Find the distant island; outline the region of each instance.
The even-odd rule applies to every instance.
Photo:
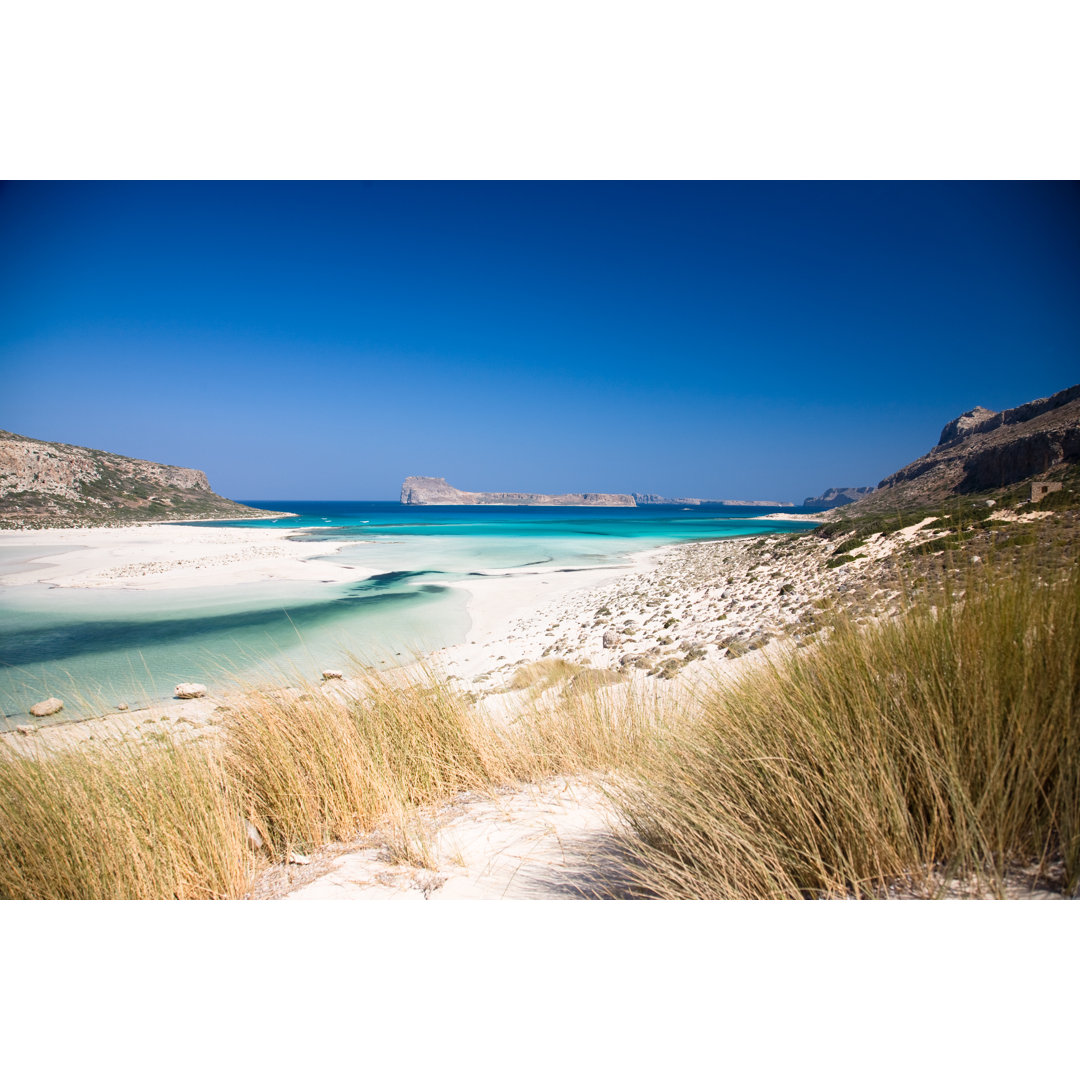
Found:
[[[788,502],[757,500],[731,500],[695,498],[670,498],[654,494],[636,493],[631,494],[587,493],[552,494],[509,492],[473,492],[461,490],[449,485],[444,478],[412,476],[406,478],[402,485],[400,503],[407,505],[487,505],[632,507],[646,505],[674,505],[685,506],[708,505],[788,507],[795,504]]]
[[[631,507],[636,505],[632,496],[625,494],[596,493],[544,494],[509,492],[470,492],[454,488],[443,478],[412,476],[405,479],[402,486],[400,500],[404,505],[507,505],[530,506],[586,506]]]

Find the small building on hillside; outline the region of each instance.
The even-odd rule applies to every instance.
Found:
[[[1048,482],[1044,481],[1031,484],[1031,495],[1030,502],[1037,503],[1048,494],[1061,490],[1062,486],[1062,482]]]

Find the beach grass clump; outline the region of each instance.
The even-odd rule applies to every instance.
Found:
[[[371,829],[385,816],[408,817],[407,808],[437,802],[471,788],[489,786],[501,773],[498,749],[485,734],[468,702],[433,676],[411,682],[370,673],[357,696],[335,700],[316,692],[292,697],[251,691],[226,722],[225,753],[228,768],[244,800],[243,811],[266,842],[270,858],[279,859]]]
[[[220,759],[205,746],[165,741],[150,747],[136,744],[72,750],[46,756],[23,756],[0,744],[0,897],[31,899],[203,899],[242,895],[252,870],[238,798]]]
[[[38,899],[207,898],[244,896],[258,868],[377,830],[394,858],[428,866],[432,854],[418,812],[470,791],[488,792],[504,785],[616,767],[647,751],[655,730],[655,709],[602,678],[584,679],[541,707],[539,700],[512,724],[495,724],[432,672],[412,679],[391,672],[360,675],[347,692],[308,686],[286,691],[247,689],[223,714],[215,736],[180,743],[167,736],[29,755],[0,742],[0,897]]]
[[[902,619],[862,628],[840,621],[820,648],[793,653],[708,697],[688,733],[665,740],[632,780],[620,784],[618,798],[646,890],[663,897],[764,898],[884,895],[900,881],[911,895],[935,895],[946,881],[961,879],[999,894],[1010,871],[1021,865],[1045,873],[1056,867],[1067,891],[1080,882],[1080,569],[1047,582],[1032,567],[1006,574],[968,571],[961,590],[916,604]]]
[[[531,690],[535,693],[539,693],[575,676],[582,670],[580,665],[560,657],[546,657],[536,661],[522,665],[515,670],[508,684],[509,690]]]
[[[645,692],[627,683],[599,679],[577,683],[550,705],[534,704],[520,713],[507,727],[490,730],[496,742],[506,781],[533,782],[552,776],[603,773],[636,766],[650,757],[663,733],[679,722],[680,710],[656,694]]]

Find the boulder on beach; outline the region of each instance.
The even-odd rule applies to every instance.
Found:
[[[48,716],[60,711],[63,707],[63,701],[55,697],[51,697],[32,706],[29,711],[30,715],[37,717],[41,717]]]
[[[322,671],[322,677],[324,680],[339,679],[343,679],[343,672],[335,669],[327,669]]]
[[[203,684],[193,683],[181,683],[176,686],[174,693],[175,698],[186,699],[198,698],[206,695],[208,689]]]

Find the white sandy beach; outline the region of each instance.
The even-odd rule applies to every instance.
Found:
[[[323,540],[315,548],[290,541],[286,530],[205,527],[169,524],[153,524],[106,528],[49,529],[32,531],[0,530],[0,557],[34,547],[67,548],[60,551],[50,550],[37,557],[29,552],[16,568],[0,568],[0,586],[35,584],[84,589],[176,589],[243,584],[268,581],[352,581],[366,579],[373,571],[362,566],[346,567],[312,559],[316,555],[336,554],[347,543]]]

